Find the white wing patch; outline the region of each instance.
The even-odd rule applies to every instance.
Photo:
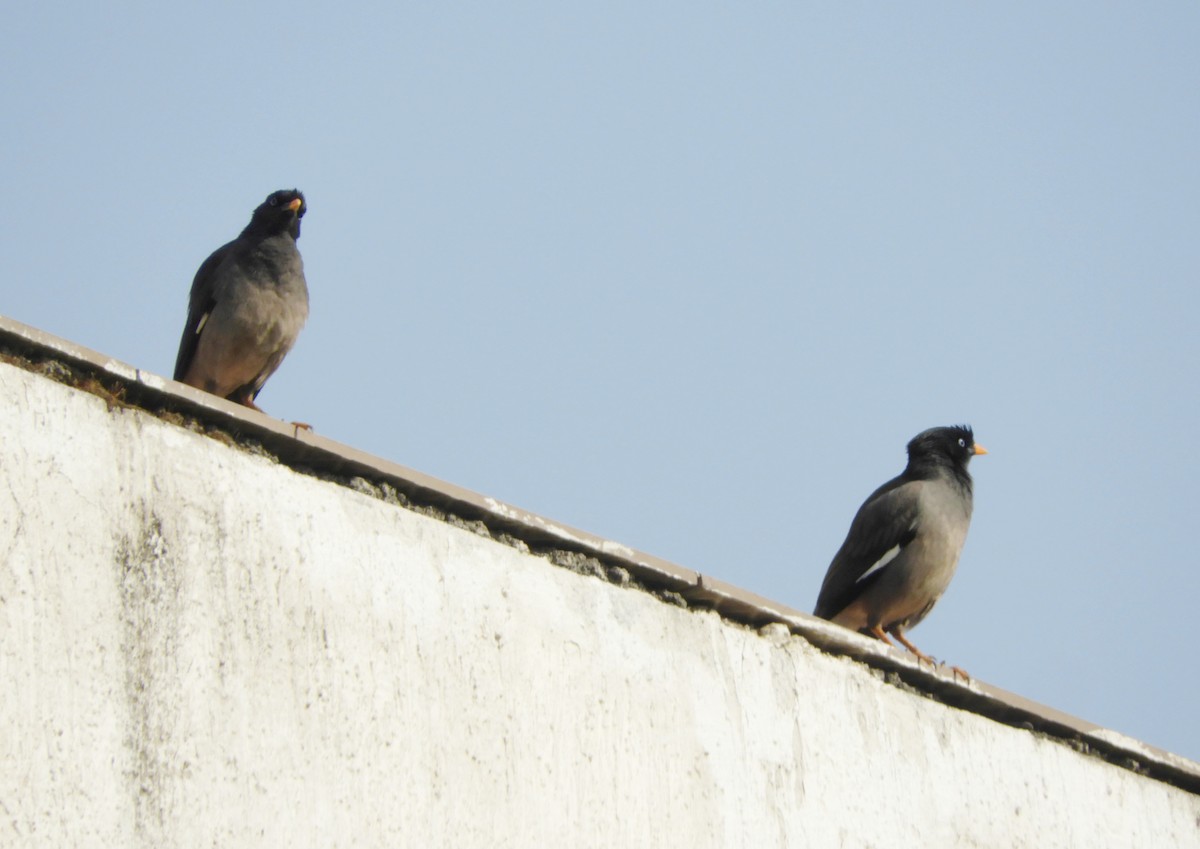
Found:
[[[866,579],[871,575],[881,570],[899,555],[901,551],[901,545],[897,544],[886,552],[868,569],[856,580],[856,584],[860,583]]]
[[[207,322],[212,312],[205,312],[201,317],[198,323],[195,331],[195,335],[199,335]]]

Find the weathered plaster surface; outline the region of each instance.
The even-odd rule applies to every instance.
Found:
[[[1200,797],[1041,737],[891,686],[859,663],[827,654],[778,628],[761,635],[715,615],[664,604],[653,596],[553,567],[544,559],[284,466],[14,367],[0,364],[0,725],[0,846],[586,846],[786,847],[791,846],[1200,847]]]

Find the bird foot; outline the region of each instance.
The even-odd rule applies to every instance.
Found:
[[[937,659],[922,652],[909,647],[909,652],[917,658],[919,664],[926,663],[935,668],[942,665]]]
[[[955,680],[961,680],[965,683],[969,683],[971,679],[970,675],[960,667],[954,665],[950,665],[945,662],[933,657],[928,658],[935,665],[939,671],[947,670],[951,671],[952,675]]]
[[[294,421],[289,423],[294,427],[293,437],[296,438],[301,430],[311,433],[313,432],[313,428],[310,424],[302,422],[296,422]]]
[[[957,666],[950,666],[950,670],[952,671],[954,679],[957,680],[961,678],[964,683],[970,683],[972,679],[963,669]],[[943,662],[942,667],[946,666]]]
[[[928,663],[932,666],[936,667],[939,663],[936,659],[926,654],[916,647],[904,634],[899,626],[894,626],[890,633],[912,654],[918,659],[918,663]]]

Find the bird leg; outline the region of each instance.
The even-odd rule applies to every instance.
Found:
[[[900,626],[896,625],[890,629],[890,633],[899,640],[908,651],[917,657],[919,662],[927,662],[932,666],[936,666],[937,662],[930,656],[924,653],[913,644],[904,634]]]
[[[891,632],[904,646],[908,650],[917,657],[919,662],[924,661],[928,662],[933,666],[945,666],[945,664],[940,664],[933,658],[920,651],[911,641],[907,639],[902,630],[899,626],[893,626]],[[955,666],[951,666],[950,668],[955,678],[962,678],[966,683],[971,680],[969,675],[962,668]]]
[[[243,405],[260,413],[266,413],[254,403],[254,394],[250,389],[243,388],[242,390],[236,391],[228,396],[227,399]]]
[[[877,624],[866,629],[870,635],[890,646],[895,647],[895,645],[888,637],[881,626]]]

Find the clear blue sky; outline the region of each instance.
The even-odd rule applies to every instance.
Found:
[[[860,500],[903,467],[906,440],[928,426],[969,421],[990,454],[975,461],[976,517],[956,581],[913,641],[991,683],[1200,760],[1195,638],[1200,451],[1196,317],[1200,248],[1200,10],[1195,3],[934,4],[816,3],[379,3],[372,7],[295,2],[238,4],[12,4],[1,28],[0,312],[162,375],[171,373],[192,275],[208,253],[236,234],[270,190],[299,186],[310,202],[301,242],[312,298],[310,325],[258,401],[268,412],[376,454],[808,610]]]

